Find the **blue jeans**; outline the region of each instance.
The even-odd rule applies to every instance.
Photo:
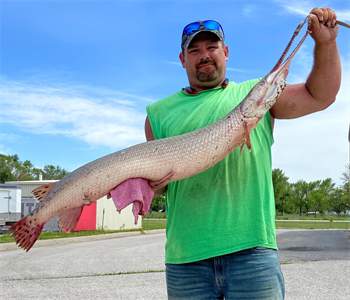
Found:
[[[254,248],[187,264],[166,264],[166,276],[168,299],[204,300],[205,299],[248,300],[259,299],[257,300],[268,299],[283,300],[285,292],[284,283],[284,279],[281,270],[276,250],[262,247]]]

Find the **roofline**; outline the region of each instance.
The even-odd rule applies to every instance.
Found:
[[[36,184],[40,183],[45,184],[54,182],[58,182],[60,180],[32,180],[30,181],[8,181],[4,183],[7,184],[15,184],[19,185],[24,184]]]

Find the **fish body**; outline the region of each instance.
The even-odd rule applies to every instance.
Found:
[[[149,180],[151,186],[156,189],[165,186],[170,182],[180,180],[197,174],[216,164],[240,145],[242,150],[245,144],[250,152],[250,142],[249,135],[262,117],[273,105],[284,88],[290,62],[300,45],[280,68],[275,68],[256,84],[240,104],[224,117],[208,126],[186,134],[142,143],[102,157],[83,166],[70,173],[58,182],[41,186],[33,191],[35,197],[42,204],[30,214],[13,225],[9,230],[19,246],[27,251],[31,248],[39,236],[45,223],[58,214],[58,223],[61,228],[71,231],[76,227],[84,205],[88,205],[108,194],[108,192],[127,179],[140,177]]]

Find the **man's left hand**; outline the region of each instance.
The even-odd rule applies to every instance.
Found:
[[[321,44],[326,45],[333,43],[335,41],[338,34],[338,27],[336,24],[337,17],[335,12],[329,8],[314,8],[308,16],[308,30],[310,30],[312,38],[315,40],[316,44],[321,45]]]

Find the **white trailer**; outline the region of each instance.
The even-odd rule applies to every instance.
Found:
[[[17,221],[21,219],[21,186],[12,184],[0,184],[0,226],[10,225]]]

